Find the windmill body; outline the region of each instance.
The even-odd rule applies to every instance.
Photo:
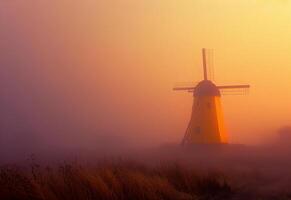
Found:
[[[194,97],[192,112],[191,118],[184,138],[183,143],[199,144],[216,143],[227,143],[227,137],[224,125],[224,120],[221,105],[221,95],[219,90],[215,84],[208,80],[202,80],[196,87],[193,93]]]
[[[185,90],[193,93],[194,100],[193,101],[192,112],[190,121],[182,142],[183,145],[188,144],[219,144],[228,143],[227,133],[226,132],[224,122],[223,112],[221,104],[221,90],[229,89],[242,90],[249,89],[250,85],[240,85],[220,86],[216,86],[212,81],[208,80],[207,71],[206,55],[206,51],[207,50],[203,49],[203,58],[204,80],[200,81],[196,86],[192,86],[180,87],[174,88],[174,90]]]

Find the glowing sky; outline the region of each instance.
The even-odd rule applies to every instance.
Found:
[[[25,127],[48,138],[53,135],[62,138],[70,137],[77,142],[81,140],[86,141],[98,134],[117,134],[129,136],[134,140],[166,142],[180,141],[190,117],[192,99],[191,94],[172,92],[172,88],[176,82],[199,81],[202,77],[200,51],[202,47],[214,49],[215,82],[219,84],[229,84],[250,83],[252,87],[249,96],[226,96],[222,99],[230,141],[237,143],[253,143],[261,140],[282,126],[290,125],[291,101],[291,6],[289,1],[280,0],[182,0],[146,0],[142,1],[130,0],[45,0],[41,1],[31,0],[1,0],[0,5],[0,42],[1,46],[0,65],[2,109],[1,123],[5,130],[15,129],[13,123],[18,119],[23,124],[19,129]]]

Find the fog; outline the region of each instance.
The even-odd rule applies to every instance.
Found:
[[[65,1],[4,0],[0,2],[0,128],[0,144],[2,156],[8,157],[26,157],[34,153],[47,152],[71,152],[86,151],[109,152],[130,147],[137,148],[155,147],[170,143],[179,144],[186,128],[191,111],[192,97],[188,94],[176,94],[171,90],[176,82],[199,80],[201,76],[200,48],[205,47],[214,48],[216,53],[216,76],[218,83],[251,83],[252,89],[248,96],[224,96],[223,103],[231,143],[239,144],[265,142],[275,137],[279,128],[290,124],[290,115],[289,100],[291,94],[287,92],[290,84],[290,62],[288,57],[290,50],[289,40],[291,29],[286,26],[290,20],[289,4],[286,0],[284,8],[279,4],[270,10],[268,2],[260,3],[256,1],[219,4],[213,1],[187,1],[180,3],[173,1],[148,1],[144,2],[132,1]],[[207,12],[216,7],[217,12]],[[265,21],[272,25],[266,27]]]

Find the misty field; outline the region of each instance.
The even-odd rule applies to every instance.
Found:
[[[211,199],[215,197],[217,199],[225,199],[233,195],[233,189],[227,182],[223,176],[217,175],[199,176],[193,171],[185,170],[176,166],[166,166],[155,168],[150,168],[134,163],[120,163],[116,164],[113,163],[109,164],[102,164],[93,168],[89,167],[85,168],[74,164],[70,165],[66,164],[53,169],[49,168],[41,168],[37,165],[30,166],[30,169],[25,170],[21,169],[6,167],[2,167],[0,175],[0,199],[96,199],[102,199],[106,200],[121,199],[147,199],[151,200],[160,199]]]
[[[185,167],[176,163],[163,164],[152,166],[135,162],[123,161],[118,161],[102,162],[98,164],[82,166],[76,163],[64,164],[52,167],[44,167],[34,163],[29,166],[2,166],[0,173],[0,199],[7,200],[11,199],[16,200],[34,199],[45,200],[84,200],[104,200],[157,200],[161,199],[170,200],[222,199],[279,199],[277,200],[291,199],[291,193],[285,192],[279,185],[275,190],[269,189],[261,191],[260,186],[265,184],[268,180],[261,177],[259,173],[241,174],[225,173],[212,170],[203,172],[191,167]]]

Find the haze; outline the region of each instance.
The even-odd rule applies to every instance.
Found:
[[[199,81],[202,77],[200,51],[202,47],[214,49],[215,82],[219,84],[252,84],[250,94],[246,96],[224,96],[222,101],[229,135],[231,143],[257,143],[275,135],[277,129],[291,124],[290,118],[291,108],[290,104],[291,44],[291,6],[289,1],[229,0],[222,1],[210,0],[158,0],[139,1],[133,0],[48,0],[44,1],[28,0],[1,0],[0,5],[0,40],[1,44],[0,65],[1,110],[0,115],[1,143],[7,146],[19,145],[25,141],[34,145],[44,142],[51,145],[88,146],[98,145],[101,141],[115,138],[117,144],[125,141],[135,145],[148,144],[177,143],[181,141],[190,116],[192,100],[191,94],[173,92],[172,88],[176,82]]]

